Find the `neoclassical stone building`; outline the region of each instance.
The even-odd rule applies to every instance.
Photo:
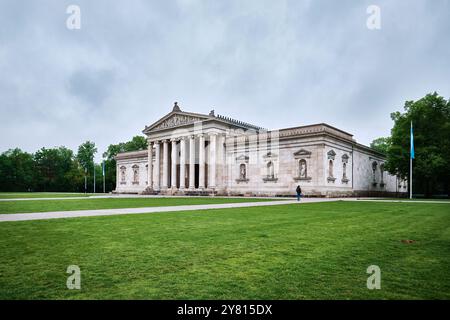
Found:
[[[143,132],[147,137],[149,145],[148,150],[117,154],[117,183],[115,193],[178,194],[194,195],[203,194],[273,196],[282,195],[294,195],[297,184],[301,186],[304,194],[311,196],[332,196],[381,195],[389,193],[403,194],[407,192],[407,184],[384,171],[384,155],[355,141],[352,135],[324,123],[270,131],[260,127],[219,115],[212,111],[207,115],[182,111],[176,102],[172,111],[150,126],[146,126]]]

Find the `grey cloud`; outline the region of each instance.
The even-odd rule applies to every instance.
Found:
[[[102,105],[104,101],[111,93],[110,89],[114,81],[114,72],[110,70],[98,70],[80,69],[69,76],[68,85],[68,91],[73,95],[81,99],[90,105],[90,107],[95,108]]]
[[[450,97],[450,80],[448,76],[450,48],[446,32],[450,29],[449,2],[444,0],[375,1],[382,9],[382,30],[372,32],[366,28],[366,9],[373,1],[309,1],[233,0],[229,1],[185,0],[171,1],[117,0],[77,1],[82,13],[82,30],[70,31],[65,26],[66,8],[73,1],[22,1],[7,0],[0,3],[0,107],[4,121],[0,129],[1,139],[0,150],[17,146],[32,152],[42,146],[65,145],[74,149],[86,139],[96,141],[101,154],[108,144],[126,140],[140,132],[142,128],[170,111],[173,101],[178,101],[184,109],[207,113],[213,106],[217,112],[270,128],[278,128],[320,122],[327,122],[352,133],[359,142],[368,144],[374,138],[388,134],[392,124],[389,117],[390,112],[401,109],[405,100],[416,99],[435,89],[445,97]]]

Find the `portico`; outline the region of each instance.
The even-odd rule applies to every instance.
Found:
[[[149,169],[148,176],[148,185],[155,191],[163,191],[172,193],[188,191],[207,191],[214,192],[216,188],[217,162],[217,132],[209,132],[211,133],[188,134],[174,138],[153,140],[149,141],[148,160],[147,165]],[[160,149],[164,150],[161,155]],[[158,178],[162,175],[162,179]]]

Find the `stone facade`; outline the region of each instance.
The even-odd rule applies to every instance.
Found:
[[[117,178],[116,193],[191,194],[208,194],[261,196],[294,195],[296,186],[300,185],[305,196],[370,196],[392,194],[407,194],[407,184],[384,171],[384,155],[356,142],[350,134],[326,124],[319,124],[269,131],[263,128],[215,114],[213,110],[209,115],[183,112],[176,103],[173,111],[152,125],[145,128],[143,132],[147,137],[149,144],[148,150],[117,154]]]

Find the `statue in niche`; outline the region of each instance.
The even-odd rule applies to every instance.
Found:
[[[121,167],[120,169],[121,175],[121,182],[124,183],[125,183],[126,179],[126,169],[125,167]]]
[[[347,179],[346,173],[346,169],[347,165],[344,161],[343,166],[343,178],[344,180]]]
[[[333,176],[333,161],[331,160],[329,160],[328,173],[330,178],[333,178],[334,174]]]
[[[272,161],[270,161],[267,165],[267,174],[268,178],[269,178],[273,179],[274,177],[274,166]]]
[[[376,175],[377,163],[375,162],[372,163],[372,168],[373,182],[376,182]]]
[[[134,183],[138,183],[139,181],[139,167],[135,165],[134,167],[133,165],[133,181]]]
[[[303,158],[302,161],[301,159],[299,163],[300,167],[299,170],[299,174],[300,178],[307,178],[307,175],[306,162]]]
[[[240,167],[240,178],[241,180],[245,180],[246,178],[246,168],[245,164],[241,164]]]

